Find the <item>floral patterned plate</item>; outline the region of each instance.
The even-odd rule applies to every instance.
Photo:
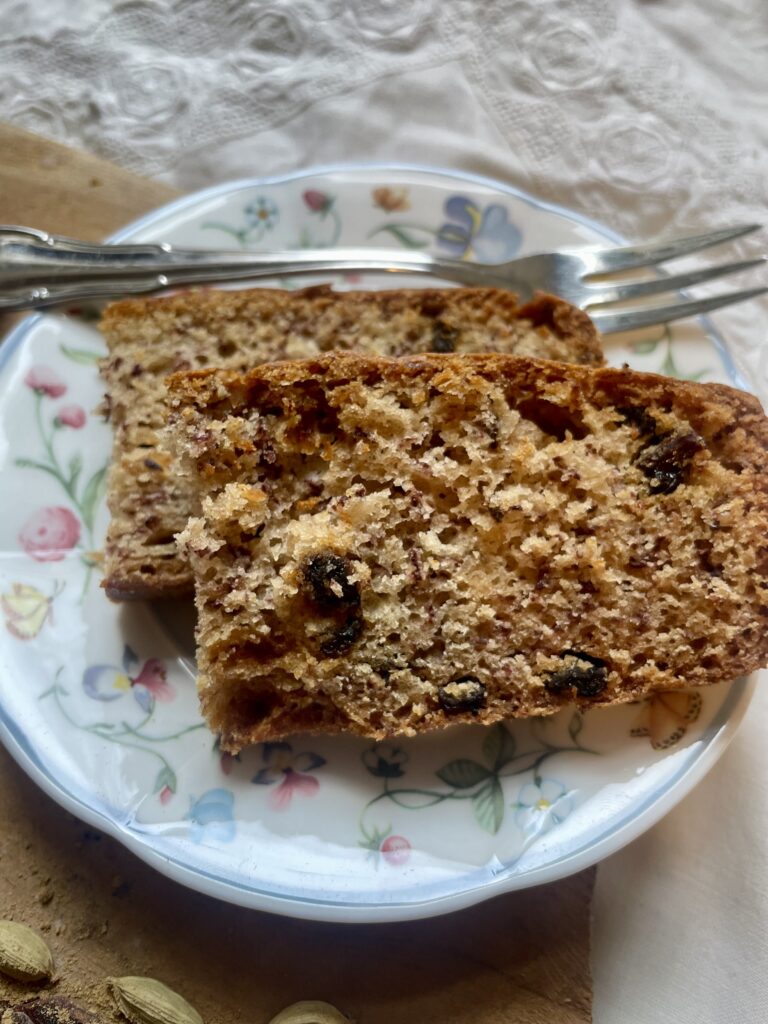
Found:
[[[221,753],[197,714],[190,606],[110,605],[98,585],[100,548],[107,520],[103,494],[111,431],[94,411],[102,391],[95,364],[103,350],[91,310],[26,319],[0,348],[0,470],[4,507],[0,530],[0,731],[7,748],[46,792],[77,815],[112,834],[153,865],[183,883],[233,902],[301,917],[345,921],[377,921],[420,917],[452,910],[498,893],[566,876],[613,852],[654,823],[701,778],[725,747],[749,701],[750,683],[657,697],[643,704],[580,715],[569,710],[547,720],[453,729],[419,738],[377,745],[352,737],[302,737],[257,746],[236,758]],[[618,240],[608,230],[493,181],[434,170],[390,166],[320,169],[276,180],[240,182],[208,190],[169,205],[122,231],[120,240],[164,240],[184,245],[256,248],[380,244],[424,248],[466,259],[499,260],[534,250]],[[696,323],[609,342],[610,361],[699,379],[737,381],[727,350],[710,329]],[[425,281],[370,277],[336,278],[337,287],[422,285]]]

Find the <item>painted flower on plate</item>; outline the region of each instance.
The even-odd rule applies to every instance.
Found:
[[[49,597],[33,586],[19,583],[12,583],[10,592],[0,594],[0,605],[3,611],[8,631],[18,639],[27,640],[35,638],[40,632],[46,622],[52,619],[52,608],[53,600],[61,588],[57,585],[53,595]]]
[[[410,210],[409,190],[405,187],[392,187],[382,186],[372,190],[371,196],[374,206],[378,207],[386,212],[400,212]]]
[[[80,524],[78,519],[68,508],[59,506],[40,509],[29,518],[20,532],[18,539],[23,549],[32,557],[38,561],[57,561],[64,558],[67,551],[72,549],[78,542],[80,537]]]
[[[88,667],[83,674],[82,685],[86,694],[93,699],[105,702],[110,702],[130,693],[142,709],[148,714],[153,710],[155,701],[168,702],[175,698],[175,690],[167,679],[167,671],[162,659],[150,658],[142,664],[131,648],[127,644],[124,649],[122,668],[112,664],[96,664]]]
[[[513,258],[520,248],[521,232],[509,219],[506,208],[496,203],[481,207],[473,200],[465,196],[455,195],[445,200],[444,209],[446,220],[437,233],[437,245],[454,258],[475,258],[481,262],[496,263]]]
[[[389,835],[383,841],[380,847],[380,851],[385,861],[391,866],[402,866],[409,860],[411,852],[411,844],[405,837],[398,835]]]
[[[194,843],[209,842],[229,842],[235,837],[236,827],[234,819],[234,794],[229,790],[222,787],[209,790],[197,799],[192,799],[190,809],[186,817],[190,822],[190,837]]]
[[[384,742],[375,744],[363,752],[362,757],[363,764],[371,775],[384,778],[393,778],[402,777],[405,773],[404,766],[408,759],[408,755],[403,748],[388,742]]]
[[[53,370],[41,364],[40,366],[31,367],[24,379],[26,385],[39,394],[54,398],[62,397],[66,392],[68,386]]]
[[[301,226],[295,248],[323,248],[335,245],[339,239],[342,227],[339,214],[335,207],[336,197],[318,189],[308,189],[302,193],[302,198],[311,218]]]
[[[329,212],[333,205],[335,198],[321,191],[312,189],[303,192],[302,197],[307,208],[313,213],[317,213],[324,216]]]
[[[517,802],[512,806],[516,810],[515,819],[517,826],[530,835],[540,835],[554,825],[562,823],[573,810],[573,797],[563,784],[555,780],[541,778],[522,787],[519,792]]]
[[[260,195],[246,205],[244,211],[249,227],[253,228],[260,227],[264,229],[271,230],[277,222],[279,214],[277,205],[271,200]]]
[[[684,736],[687,730],[699,717],[702,707],[702,695],[694,689],[670,692],[660,692],[643,701],[637,720],[630,733],[634,737],[648,737],[654,750],[664,750],[676,745]]]
[[[80,429],[86,424],[86,412],[81,406],[72,404],[62,407],[57,413],[54,420],[55,425],[61,427],[66,426],[75,429]]]
[[[368,858],[374,861],[378,869],[378,864],[382,860],[392,867],[400,867],[407,863],[410,858],[412,850],[411,844],[407,838],[398,834],[392,834],[390,825],[383,830],[376,826],[369,828],[361,825],[363,838],[359,841],[358,845],[369,851]]]
[[[267,802],[271,809],[278,811],[286,810],[291,804],[294,795],[314,796],[319,788],[319,780],[309,773],[326,764],[325,758],[315,753],[306,751],[294,754],[291,744],[284,742],[262,743],[262,757],[264,765],[251,780],[256,785],[276,785],[268,795]]]

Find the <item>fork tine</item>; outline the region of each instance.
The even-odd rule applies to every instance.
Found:
[[[728,293],[704,299],[681,302],[666,306],[635,310],[619,313],[596,313],[590,315],[598,330],[603,334],[611,334],[673,321],[702,314],[768,293],[768,288],[764,287]]]
[[[594,294],[583,307],[588,311],[594,306],[673,291],[688,287],[727,275],[764,265],[768,257],[760,257],[756,259],[725,264],[679,275],[665,276],[646,281],[617,285],[613,287],[597,284],[590,284],[586,286]]]
[[[604,273],[653,265],[729,241],[760,229],[763,225],[749,224],[670,241],[610,249],[582,254],[587,258],[589,265],[588,273]]]

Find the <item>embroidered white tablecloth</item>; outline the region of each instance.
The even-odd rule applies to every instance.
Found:
[[[390,160],[432,164],[493,176],[604,222],[633,240],[768,218],[768,0],[268,0],[34,0],[1,0],[0,13],[0,118],[190,190],[237,177],[272,174],[323,163]],[[595,903],[594,968],[596,1024],[765,1024],[768,1007],[768,682],[759,693],[734,744],[704,783],[655,829],[601,866]],[[719,314],[715,320],[765,398],[768,394],[768,303],[762,300]],[[727,255],[759,254],[768,248],[768,231],[737,242]],[[733,284],[757,284],[761,274],[752,272]]]

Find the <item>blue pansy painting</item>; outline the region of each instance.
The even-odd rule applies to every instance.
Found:
[[[455,258],[474,258],[480,262],[497,263],[513,258],[519,251],[522,237],[520,229],[510,221],[506,208],[500,204],[495,203],[482,207],[466,196],[454,195],[445,200],[444,209],[446,220],[437,233],[437,245]]]
[[[82,679],[83,691],[92,699],[107,702],[113,701],[130,694],[145,712],[151,713],[154,707],[155,701],[168,702],[175,698],[175,689],[168,680],[166,667],[161,659],[151,658],[142,662],[128,644],[124,645],[122,667],[111,664],[94,664],[85,669]]]

